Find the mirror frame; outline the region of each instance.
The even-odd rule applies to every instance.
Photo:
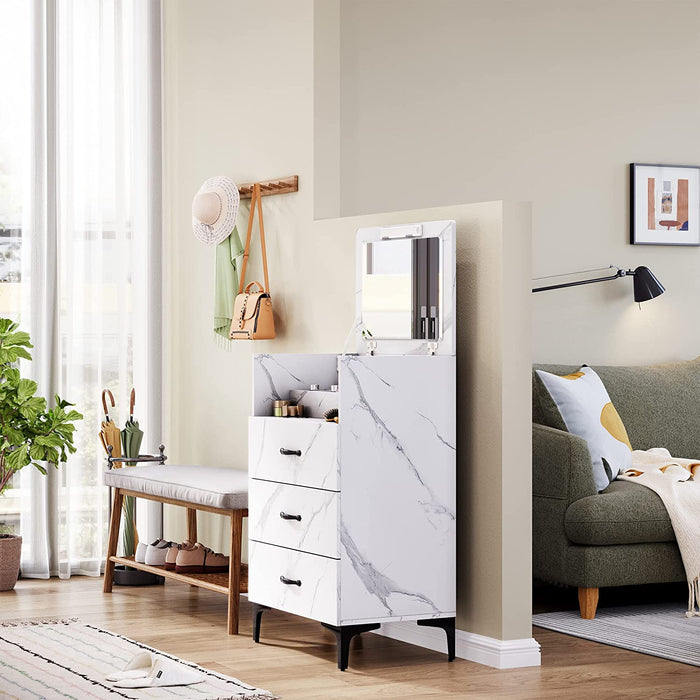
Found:
[[[440,331],[437,341],[428,341],[424,339],[408,339],[371,338],[376,345],[374,354],[415,355],[430,354],[430,343],[436,344],[434,355],[454,355],[456,351],[455,313],[456,309],[456,222],[452,220],[443,220],[396,226],[359,228],[356,235],[356,315],[355,328],[358,354],[364,355],[369,354],[368,341],[362,337],[362,308],[364,257],[364,244],[395,239],[436,238],[441,239],[440,254],[441,281],[440,290],[441,303],[438,324]]]

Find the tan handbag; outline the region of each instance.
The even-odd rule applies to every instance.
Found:
[[[230,339],[256,340],[265,339],[274,339],[276,335],[275,331],[271,298],[269,292],[269,284],[261,200],[260,184],[256,183],[253,187],[245,248],[238,293],[234,301],[233,317],[229,335]],[[256,281],[248,283],[244,290],[246,270],[249,254],[253,223],[256,206],[258,213],[265,287]],[[257,285],[258,291],[253,291],[253,285]]]

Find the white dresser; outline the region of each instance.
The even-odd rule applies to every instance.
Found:
[[[270,607],[319,621],[338,636],[338,668],[347,668],[349,641],[356,634],[378,628],[382,622],[411,621],[441,627],[447,632],[449,659],[454,658],[454,620],[456,612],[455,393],[455,354],[427,355],[255,355],[253,413],[249,423],[249,599],[255,604],[254,639],[259,642],[262,611]],[[314,418],[271,417],[273,401],[287,398],[291,389],[308,389],[313,383],[325,389],[338,384],[339,424]]]

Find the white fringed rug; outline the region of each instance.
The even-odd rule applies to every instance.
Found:
[[[686,606],[679,604],[650,605],[608,608],[599,608],[593,621],[582,619],[578,611],[569,611],[533,615],[533,625],[566,634],[695,666],[700,666],[700,617],[686,618]]]
[[[0,698],[15,699],[33,698],[86,700],[127,698],[131,700],[177,698],[204,700],[268,700],[276,697],[270,693],[248,685],[234,678],[216,673],[111,632],[73,620],[51,620],[38,622],[27,621],[0,624]],[[138,689],[116,688],[104,678],[111,672],[123,669],[136,654],[144,651],[151,652],[181,664],[202,674],[204,681],[192,685]]]

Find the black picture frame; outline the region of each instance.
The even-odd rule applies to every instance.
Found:
[[[640,163],[630,163],[630,245],[700,246],[700,166]]]

